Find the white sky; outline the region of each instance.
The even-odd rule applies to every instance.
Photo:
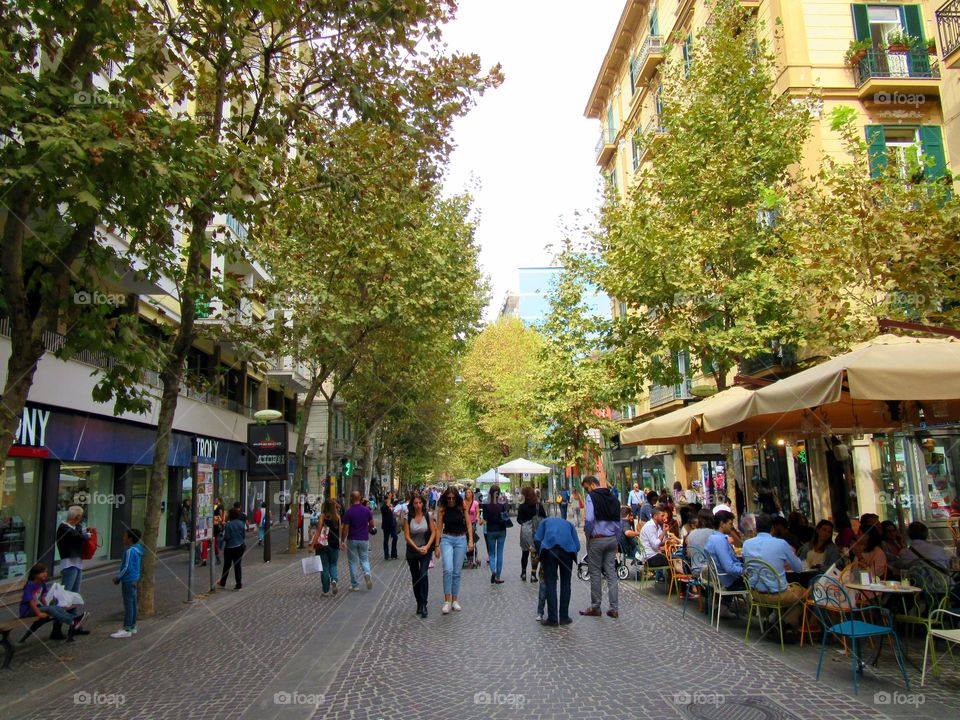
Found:
[[[488,318],[498,311],[506,291],[516,290],[519,267],[546,265],[551,260],[547,247],[560,245],[563,224],[573,225],[575,211],[592,212],[599,204],[601,184],[594,151],[600,130],[598,121],[585,119],[583,111],[624,4],[624,0],[460,0],[458,18],[444,32],[451,49],[479,53],[486,69],[500,61],[506,79],[502,86],[484,96],[470,114],[458,121],[453,135],[456,146],[445,187],[451,192],[472,190],[481,219],[477,234],[483,268],[490,276],[493,292]]]

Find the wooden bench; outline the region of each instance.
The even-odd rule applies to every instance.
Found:
[[[0,593],[0,645],[4,650],[4,659],[0,669],[11,669],[11,663],[16,647],[10,642],[10,634],[20,629],[24,629],[25,633],[20,640],[21,643],[25,641],[43,625],[54,620],[48,617],[41,619],[19,617],[19,607],[21,588]]]

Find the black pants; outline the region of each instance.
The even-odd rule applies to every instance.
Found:
[[[398,557],[397,550],[398,535],[396,525],[391,526],[393,527],[382,527],[383,535],[383,547],[385,559],[391,558],[395,559]],[[391,547],[391,541],[392,543],[392,550]]]
[[[647,559],[646,565],[653,568],[660,567],[667,567],[669,564],[668,560],[663,553],[657,553]]]
[[[431,553],[429,552],[421,556],[419,554],[414,558],[408,557],[407,561],[410,569],[413,591],[419,608],[428,605],[428,592],[429,588],[428,573]]]
[[[575,554],[557,548],[543,551],[540,557],[544,571],[544,582],[546,586],[547,612],[547,620],[551,622],[557,622],[569,619],[569,607],[571,596],[571,581],[572,569],[576,562]],[[557,591],[559,578],[559,598]]]
[[[236,586],[241,586],[242,582],[242,573],[241,562],[245,549],[244,544],[233,548],[224,548],[223,552],[224,558],[223,569],[220,580],[221,584],[225,584],[232,564],[233,565]]]
[[[526,573],[528,558],[530,559],[531,573],[535,576],[538,568],[539,562],[536,557],[530,557],[530,551],[522,551],[521,564],[522,572]]]

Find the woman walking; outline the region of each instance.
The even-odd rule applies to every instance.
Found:
[[[573,495],[573,506],[575,518],[575,524],[577,528],[581,528],[581,521],[585,505],[584,500],[579,490],[574,490]]]
[[[520,526],[521,566],[521,580],[525,582],[528,558],[531,564],[531,583],[537,583],[538,560],[535,554],[531,557],[531,551],[533,547],[533,538],[540,520],[547,517],[542,503],[538,500],[534,489],[530,486],[525,486],[520,489],[523,501],[519,506],[517,512],[517,521]]]
[[[410,569],[413,590],[417,605],[417,614],[422,618],[428,618],[428,572],[435,536],[436,528],[426,507],[426,502],[421,494],[415,492],[409,502],[407,515],[403,522],[403,534],[406,541],[406,551],[405,556]]]
[[[471,526],[472,530],[472,536],[476,541],[477,535],[477,528],[480,511],[480,503],[475,497],[473,489],[467,488],[464,494],[464,506],[467,512],[467,519]],[[479,562],[476,561],[476,555],[477,547],[475,543],[473,550],[467,554],[467,560],[474,566],[479,566]]]
[[[315,554],[320,557],[322,566],[321,575],[322,595],[337,594],[338,570],[338,564],[340,544],[340,515],[338,502],[334,499],[330,498],[324,502],[310,546],[315,549]]]
[[[503,555],[507,529],[505,523],[505,506],[500,502],[501,492],[499,486],[493,484],[488,494],[488,502],[481,507],[481,524],[485,524],[485,538],[488,556],[488,561],[491,571],[491,584],[500,584],[504,582],[501,578],[503,563]]]
[[[458,600],[460,588],[462,568],[466,552],[473,549],[473,539],[472,528],[467,520],[467,510],[458,492],[452,487],[448,487],[441,496],[437,506],[438,510],[437,531],[440,537],[440,542],[435,551],[437,558],[442,556],[444,591],[444,604],[441,612],[446,616],[451,610],[459,612],[462,608]]]
[[[223,553],[224,559],[223,568],[219,582],[220,587],[225,587],[231,566],[234,568],[235,590],[240,590],[242,586],[242,572],[241,565],[242,557],[246,549],[245,542],[245,524],[240,518],[240,510],[234,507],[229,510],[228,519],[223,530]]]

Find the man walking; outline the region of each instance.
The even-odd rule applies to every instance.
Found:
[[[580,548],[579,538],[573,525],[564,519],[550,517],[543,520],[538,525],[533,542],[543,568],[547,605],[547,617],[541,624],[548,626],[566,625],[572,623],[569,613],[572,569],[576,561],[576,555]]]
[[[559,506],[560,516],[563,520],[567,521],[570,497],[570,493],[568,489],[562,488],[559,494],[560,502]]]
[[[602,578],[606,576],[608,587],[608,617],[619,618],[618,605],[618,581],[615,564],[620,526],[620,503],[605,484],[601,485],[595,476],[586,476],[581,483],[586,496],[584,529],[587,540],[587,552],[591,586],[591,608],[579,611],[581,615],[601,617],[602,587]]]
[[[644,497],[640,491],[640,487],[638,483],[634,483],[633,487],[628,496],[628,504],[633,513],[634,517],[639,517],[640,513],[640,509],[644,502]]]
[[[370,572],[369,553],[369,531],[375,529],[373,514],[369,507],[362,504],[360,491],[354,490],[350,496],[351,506],[344,514],[341,526],[341,546],[346,545],[348,553],[348,560],[351,583],[351,591],[357,591],[359,587],[359,575],[362,568],[364,581],[368,590],[372,588],[372,580]]]
[[[396,518],[394,513],[395,509],[393,504],[394,500],[394,493],[391,491],[386,494],[381,505],[381,529],[383,533],[384,560],[397,559],[397,544],[398,536]]]

